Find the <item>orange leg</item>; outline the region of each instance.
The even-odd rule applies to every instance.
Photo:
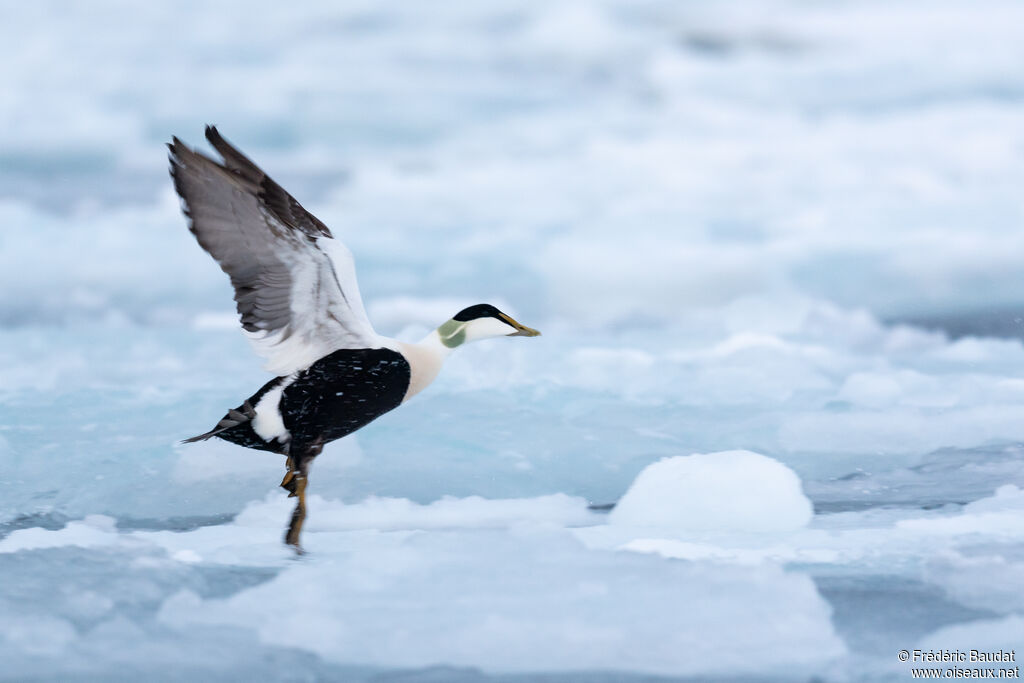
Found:
[[[293,547],[297,554],[304,554],[300,542],[300,534],[306,515],[306,504],[305,493],[307,482],[307,476],[301,472],[295,473],[290,472],[292,479],[290,483],[294,483],[294,488],[290,496],[299,498],[293,514],[285,538],[285,543]]]
[[[306,517],[306,498],[305,493],[308,480],[309,467],[314,457],[322,451],[323,446],[322,442],[318,441],[302,449],[303,456],[299,458],[288,457],[287,464],[288,469],[280,485],[289,491],[289,497],[297,497],[298,500],[285,536],[285,543],[293,548],[297,554],[304,554],[300,542],[300,536],[303,524]]]

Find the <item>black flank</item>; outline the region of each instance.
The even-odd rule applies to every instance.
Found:
[[[301,373],[283,392],[280,407],[284,423],[291,435],[291,444],[265,441],[256,434],[249,422],[217,434],[219,438],[250,448],[299,455],[308,449],[340,438],[357,430],[401,404],[410,383],[410,368],[404,357],[390,348],[343,350],[329,354]],[[281,382],[283,378],[274,378],[248,400],[254,408],[262,396]]]

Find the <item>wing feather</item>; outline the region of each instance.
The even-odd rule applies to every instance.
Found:
[[[344,245],[333,239],[330,230],[244,155],[226,141],[214,127],[206,127],[206,137],[223,159],[222,163],[191,149],[175,137],[170,145],[171,174],[194,237],[230,277],[242,326],[258,354],[267,358],[266,368],[282,376],[303,369],[323,356],[342,348],[375,348],[381,344],[366,315],[357,286],[353,257]]]

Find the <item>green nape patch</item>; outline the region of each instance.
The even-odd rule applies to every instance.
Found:
[[[461,321],[453,320],[449,320],[440,326],[437,331],[443,344],[447,347],[454,348],[465,342],[466,336],[466,323]]]

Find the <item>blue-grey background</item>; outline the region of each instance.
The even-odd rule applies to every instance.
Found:
[[[643,680],[647,677],[806,680],[907,680],[899,648],[1024,646],[1024,496],[1024,348],[1019,341],[1024,293],[1024,8],[1015,2],[651,1],[541,2],[502,0],[487,3],[273,2],[32,2],[6,8],[0,27],[0,563],[0,679],[41,680]],[[274,457],[214,443],[185,448],[176,441],[204,430],[267,379],[236,328],[228,280],[188,234],[167,177],[164,144],[173,134],[199,146],[204,124],[214,123],[328,225],[354,251],[369,315],[381,332],[416,339],[466,305],[489,300],[545,335],[477,344],[455,355],[435,386],[406,407],[326,450],[313,473],[309,557],[292,561],[277,547],[288,506],[273,489],[282,466]],[[610,532],[604,516],[585,509],[615,502],[644,467],[662,457],[748,448],[792,467],[817,511],[808,529],[770,537],[675,535],[671,553],[622,550],[648,532]],[[758,496],[745,472],[720,498]]]

